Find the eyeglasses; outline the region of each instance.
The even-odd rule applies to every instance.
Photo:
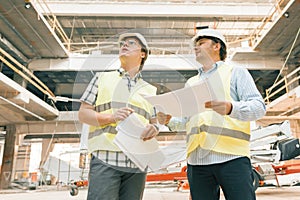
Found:
[[[202,40],[198,40],[194,45],[194,47],[198,47],[207,42],[208,41]]]
[[[138,42],[135,40],[127,40],[125,41],[120,41],[119,44],[120,47],[124,46],[126,43],[128,47],[138,47]]]

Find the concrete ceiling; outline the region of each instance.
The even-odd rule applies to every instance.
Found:
[[[26,73],[20,66],[27,68],[31,63],[45,59],[59,60],[70,59],[70,55],[81,53],[88,54],[101,51],[101,55],[106,54],[114,54],[118,52],[116,41],[119,34],[125,31],[138,31],[144,34],[150,46],[154,55],[182,55],[191,54],[190,40],[199,26],[208,26],[216,28],[221,31],[229,42],[230,56],[233,61],[245,61],[249,62],[271,60],[276,61],[281,60],[276,68],[269,66],[265,69],[251,69],[250,71],[259,89],[264,96],[265,90],[273,84],[284,61],[293,68],[299,66],[300,44],[296,36],[299,29],[300,7],[299,0],[281,1],[277,5],[277,10],[274,10],[276,1],[267,0],[225,1],[183,1],[175,0],[162,3],[158,1],[101,1],[101,7],[98,1],[60,1],[48,0],[35,4],[33,0],[29,8],[25,9],[23,0],[10,0],[1,2],[0,9],[0,48],[13,57],[14,61],[6,56],[1,56],[1,98],[0,105],[3,110],[11,114],[0,117],[0,125],[12,123],[26,123],[30,121],[51,120],[59,115],[59,111],[68,111],[77,110],[79,104],[75,102],[53,102],[48,91],[52,91],[54,96],[64,96],[70,98],[79,98],[81,92],[73,94],[74,81],[80,72],[73,70],[59,70],[32,68],[33,75],[46,85],[42,91],[29,81],[23,81],[25,76],[33,79],[30,73]],[[144,77],[158,87],[163,92],[174,86],[165,87],[168,82],[178,81],[178,74],[186,78],[195,74],[197,70],[184,70],[174,73],[169,72],[159,73],[150,70],[144,72]],[[26,105],[27,112],[23,110],[25,104],[17,101],[15,97],[21,93],[20,89],[11,89],[4,77],[18,82],[28,92],[32,94],[30,102],[36,98],[43,102]],[[83,81],[79,87],[82,92],[95,71],[80,71]],[[243,48],[245,42],[251,46]],[[13,71],[10,64],[18,68]],[[170,76],[166,82],[166,74]],[[17,105],[13,106],[8,100]],[[133,6],[137,10],[130,10]]]

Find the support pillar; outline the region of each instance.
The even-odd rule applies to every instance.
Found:
[[[291,128],[293,135],[295,138],[299,138],[300,140],[300,120],[290,120],[291,124]]]
[[[13,167],[14,163],[15,149],[16,133],[16,129],[15,125],[8,125],[6,128],[6,132],[3,157],[2,164],[2,166],[0,176],[0,189],[7,189],[9,188],[11,184]]]
[[[54,149],[54,144],[52,139],[43,139],[42,143],[42,147],[41,158],[40,167],[42,167],[47,160],[51,151]]]
[[[53,149],[54,148],[54,144],[52,139],[43,139],[42,144],[42,149],[41,156],[40,167],[41,177],[42,181],[46,183],[47,180],[46,179],[47,172],[46,170],[45,172],[43,167],[48,158],[50,153]]]

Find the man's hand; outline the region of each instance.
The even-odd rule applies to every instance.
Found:
[[[165,114],[161,112],[158,112],[156,117],[155,118],[151,118],[150,122],[153,124],[159,123],[160,124],[164,125],[168,124],[172,116],[168,114]]]
[[[148,140],[149,140],[156,136],[159,132],[159,130],[152,124],[148,124],[146,127],[146,128],[143,132],[141,136],[141,139],[145,141]]]
[[[225,101],[210,101],[205,103],[205,108],[210,108],[221,115],[228,115],[230,114],[232,110],[232,106],[231,102]]]
[[[130,114],[134,112],[134,110],[128,107],[124,107],[119,109],[114,113],[113,114],[113,118],[115,122],[120,121],[122,121],[126,119]]]

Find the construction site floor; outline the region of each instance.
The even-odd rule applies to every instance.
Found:
[[[57,190],[56,186],[47,186],[42,189],[32,190],[33,191],[11,190],[4,190],[0,191],[0,200],[51,200],[55,199],[72,200],[86,200],[87,190],[86,188],[80,189],[77,196],[71,196],[69,192],[66,188]],[[257,196],[257,200],[300,200],[300,186],[291,186],[277,187],[273,186],[271,187],[262,187],[258,188],[256,192]],[[144,193],[144,200],[189,200],[189,190],[176,191],[176,187],[167,187],[159,185],[157,186],[147,186]],[[221,195],[221,200],[225,199],[223,195]]]

